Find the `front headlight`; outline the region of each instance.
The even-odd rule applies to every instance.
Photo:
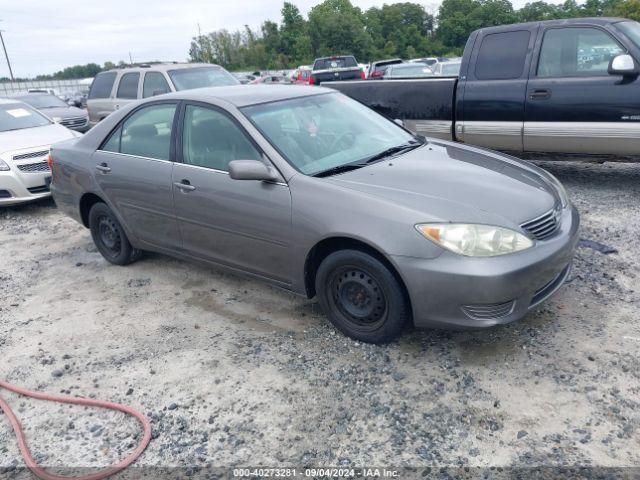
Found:
[[[10,169],[9,165],[1,159],[0,160],[0,171],[9,171]]]
[[[421,234],[445,248],[457,254],[474,257],[490,257],[514,253],[532,247],[534,243],[531,239],[515,231],[505,228],[495,226],[475,224],[419,224],[415,227]]]

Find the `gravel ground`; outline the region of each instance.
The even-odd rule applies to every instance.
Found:
[[[569,283],[548,303],[518,323],[478,332],[408,331],[399,341],[387,346],[363,345],[342,336],[325,321],[316,303],[254,281],[152,253],[127,268],[108,265],[95,250],[87,230],[59,213],[51,201],[0,210],[0,378],[28,388],[125,402],[148,413],[154,427],[154,440],[137,465],[153,467],[189,467],[188,475],[203,466],[377,466],[416,467],[425,475],[433,467],[640,467],[640,333],[638,281],[640,273],[640,164],[539,163],[561,178],[582,215],[582,237],[618,249],[607,255],[586,245],[578,249]],[[46,466],[98,467],[120,458],[140,435],[135,421],[120,414],[28,400],[3,392],[21,418],[37,458]],[[0,477],[18,478],[26,474],[6,418],[0,414]]]

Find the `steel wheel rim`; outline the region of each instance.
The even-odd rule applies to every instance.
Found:
[[[386,319],[388,309],[386,295],[376,279],[364,269],[354,266],[347,266],[334,270],[329,281],[329,298],[332,305],[349,323],[360,329],[374,330],[380,327]]]
[[[113,219],[107,216],[101,216],[98,220],[98,236],[101,243],[111,256],[117,256],[121,252],[122,244],[119,226],[117,224]]]

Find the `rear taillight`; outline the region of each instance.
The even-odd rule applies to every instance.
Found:
[[[310,75],[309,78],[309,85],[315,85],[314,79],[312,75]]]
[[[361,70],[360,72],[360,76],[362,80],[365,80],[366,78],[364,71]]]
[[[51,171],[53,167],[53,159],[51,154],[49,154],[47,160],[48,166]]]

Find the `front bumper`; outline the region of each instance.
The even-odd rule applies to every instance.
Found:
[[[578,240],[579,226],[579,215],[576,209],[572,206],[563,211],[558,230],[552,237],[542,241],[537,241],[535,246],[519,253],[489,258],[474,258],[464,257],[447,251],[435,259],[421,259],[399,256],[391,257],[407,287],[413,310],[414,324],[418,327],[472,328],[487,327],[511,322],[521,318],[556,292],[562,285],[569,274],[573,253]]]
[[[8,171],[0,171],[0,206],[8,206],[33,201],[51,196],[49,185],[51,175],[51,171],[32,173],[24,173],[14,168]]]

